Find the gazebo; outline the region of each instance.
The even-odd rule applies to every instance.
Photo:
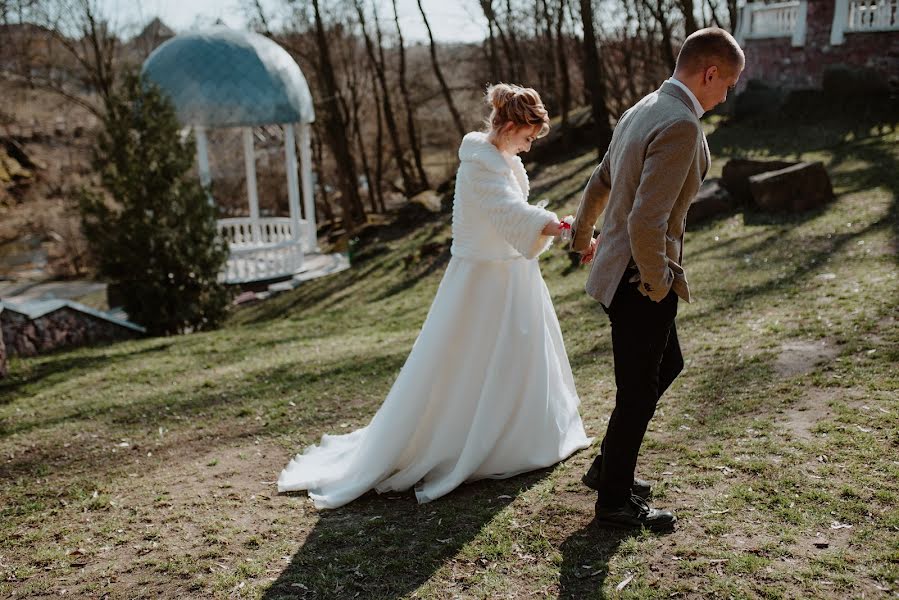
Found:
[[[219,234],[229,243],[229,257],[223,277],[227,283],[244,283],[292,276],[303,268],[304,253],[318,251],[317,245],[310,149],[310,125],[314,120],[313,102],[305,77],[296,62],[282,47],[262,35],[219,27],[177,35],[156,48],[143,64],[142,75],[159,86],[172,99],[181,124],[194,130],[197,149],[199,178],[212,200],[207,131],[218,128],[241,128],[242,135],[249,217],[219,219]],[[253,128],[279,124],[283,129],[289,217],[260,217]],[[302,185],[303,210],[301,214],[300,191]],[[297,141],[300,158],[297,164]]]

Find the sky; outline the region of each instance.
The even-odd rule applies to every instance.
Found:
[[[247,27],[246,6],[252,4],[252,0],[99,0],[103,11],[113,22],[130,30],[136,30],[156,16],[177,32],[209,26],[219,19],[229,27],[240,29]],[[486,35],[486,27],[476,0],[422,0],[422,5],[426,13],[436,40],[442,42],[460,41],[465,42],[481,41]],[[427,34],[415,0],[397,0],[397,8],[404,37],[407,42],[427,41]],[[284,0],[259,0],[264,10],[271,15],[277,15],[288,3]],[[392,25],[393,14],[391,0],[377,0],[380,18],[391,20],[384,25]],[[330,0],[321,0],[322,6],[326,6]]]

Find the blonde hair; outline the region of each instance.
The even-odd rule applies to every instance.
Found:
[[[543,137],[549,132],[550,124],[548,113],[538,93],[533,88],[526,88],[512,84],[501,83],[488,86],[486,93],[486,101],[491,107],[491,112],[487,122],[489,128],[498,131],[510,123],[516,128],[540,126],[537,138]]]

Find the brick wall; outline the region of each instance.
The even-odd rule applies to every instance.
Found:
[[[792,48],[790,38],[747,39],[743,45],[747,63],[741,81],[742,88],[751,78],[787,88],[820,88],[823,70],[827,65],[839,64],[873,68],[887,80],[894,91],[899,89],[899,31],[862,33],[845,32],[843,45],[830,46],[830,36],[834,13],[834,0],[808,0],[806,43],[804,47]]]

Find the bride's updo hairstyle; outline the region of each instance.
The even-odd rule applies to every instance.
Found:
[[[492,109],[488,121],[488,126],[498,133],[511,124],[514,128],[540,126],[537,138],[543,137],[549,132],[550,126],[548,113],[538,93],[533,88],[525,88],[511,84],[500,83],[487,87],[486,100]]]

